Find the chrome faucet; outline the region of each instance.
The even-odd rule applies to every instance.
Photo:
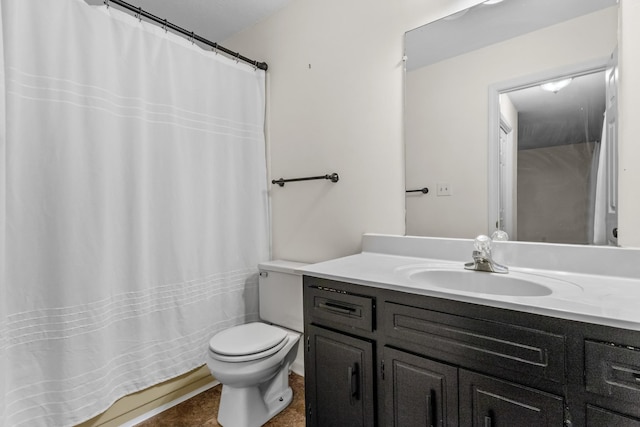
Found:
[[[485,235],[480,235],[475,239],[474,246],[475,249],[472,254],[473,261],[465,264],[465,269],[477,271],[500,273],[508,273],[508,268],[495,262],[492,258],[491,253],[493,239]],[[499,240],[505,240],[501,234]]]

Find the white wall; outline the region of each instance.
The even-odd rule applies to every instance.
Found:
[[[251,57],[268,61],[268,141],[270,156],[270,178],[311,176],[334,172],[340,175],[340,182],[317,181],[287,184],[284,188],[271,186],[273,246],[273,257],[312,262],[359,252],[362,232],[404,234],[403,62],[403,35],[406,30],[469,6],[477,1],[423,0],[295,0],[290,6],[255,27],[224,42],[225,46]]]
[[[521,198],[517,207],[518,227],[518,239],[523,241],[577,244],[586,244],[590,243],[589,232],[591,227],[589,211],[590,193],[590,176],[593,158],[594,142],[586,142],[518,151],[517,191]]]
[[[494,230],[487,230],[488,218],[488,184],[487,180],[488,138],[488,88],[493,84],[610,56],[617,44],[617,8],[614,7],[581,17],[409,72],[407,76],[407,118],[406,123],[407,183],[423,182],[432,186],[443,181],[450,183],[454,193],[449,197],[436,197],[407,198],[407,233],[441,237],[474,237]]]
[[[618,242],[621,246],[632,247],[640,247],[640,199],[638,195],[640,190],[640,121],[638,117],[640,113],[640,25],[640,0],[620,0],[621,17],[620,22],[620,32],[621,42],[619,48],[619,105],[620,109],[619,118],[619,230],[619,237]]]
[[[269,63],[268,127],[267,132],[271,178],[304,176],[338,172],[342,180],[335,184],[328,182],[291,183],[282,188],[272,185],[273,257],[312,262],[359,252],[362,232],[403,234],[405,227],[404,215],[403,72],[403,32],[478,3],[478,0],[295,0],[292,4],[265,21],[223,43],[227,47],[253,58],[264,59]],[[449,160],[454,164],[472,155],[480,165],[472,178],[486,185],[486,154],[475,139],[466,141],[474,147],[470,152],[461,151]],[[620,243],[627,245],[625,236],[636,234],[636,244],[640,247],[640,226],[628,218]],[[627,32],[638,32],[630,27],[638,21],[637,0],[620,0],[625,9],[633,10],[635,18],[628,19]],[[623,48],[635,56],[639,50],[640,36]],[[468,212],[476,209],[474,198],[461,205],[460,210]],[[626,179],[640,183],[640,172],[637,168]],[[629,190],[621,189],[622,203],[628,206]],[[640,100],[627,100],[631,107],[639,111]],[[480,215],[479,224],[486,229],[486,219]],[[472,117],[476,121],[487,122],[485,117]],[[640,160],[640,152],[635,148],[634,158]],[[636,205],[635,218],[639,217],[640,205]],[[486,188],[480,187],[480,192],[486,195]],[[486,140],[486,131],[479,138]],[[435,224],[447,224],[438,220]]]

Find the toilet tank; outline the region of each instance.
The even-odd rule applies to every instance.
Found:
[[[259,308],[260,318],[264,321],[303,333],[303,290],[302,275],[293,271],[308,264],[282,260],[273,261],[259,263]]]

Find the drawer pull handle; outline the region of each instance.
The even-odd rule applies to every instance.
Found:
[[[434,400],[435,400],[434,395],[434,391],[430,389],[426,397],[426,427],[436,427],[436,418]]]
[[[492,427],[493,422],[492,421],[492,417],[490,416],[485,416],[484,419],[484,427]]]
[[[351,307],[345,306],[338,304],[330,302],[322,302],[320,303],[319,304],[319,308],[338,313],[350,315],[356,312],[356,309]]]
[[[350,405],[354,405],[355,401],[358,400],[358,391],[359,387],[358,374],[358,365],[354,363],[353,367],[349,366],[348,369],[348,376],[350,395],[349,400],[350,398]]]
[[[640,373],[637,369],[631,368],[624,366],[611,365],[611,374],[613,379],[616,380],[631,383],[631,382],[640,383]]]

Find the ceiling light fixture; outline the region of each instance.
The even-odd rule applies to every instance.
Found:
[[[572,78],[565,78],[567,79],[558,80],[550,82],[545,83],[540,85],[541,89],[545,90],[546,91],[556,93],[570,84],[572,80]]]

